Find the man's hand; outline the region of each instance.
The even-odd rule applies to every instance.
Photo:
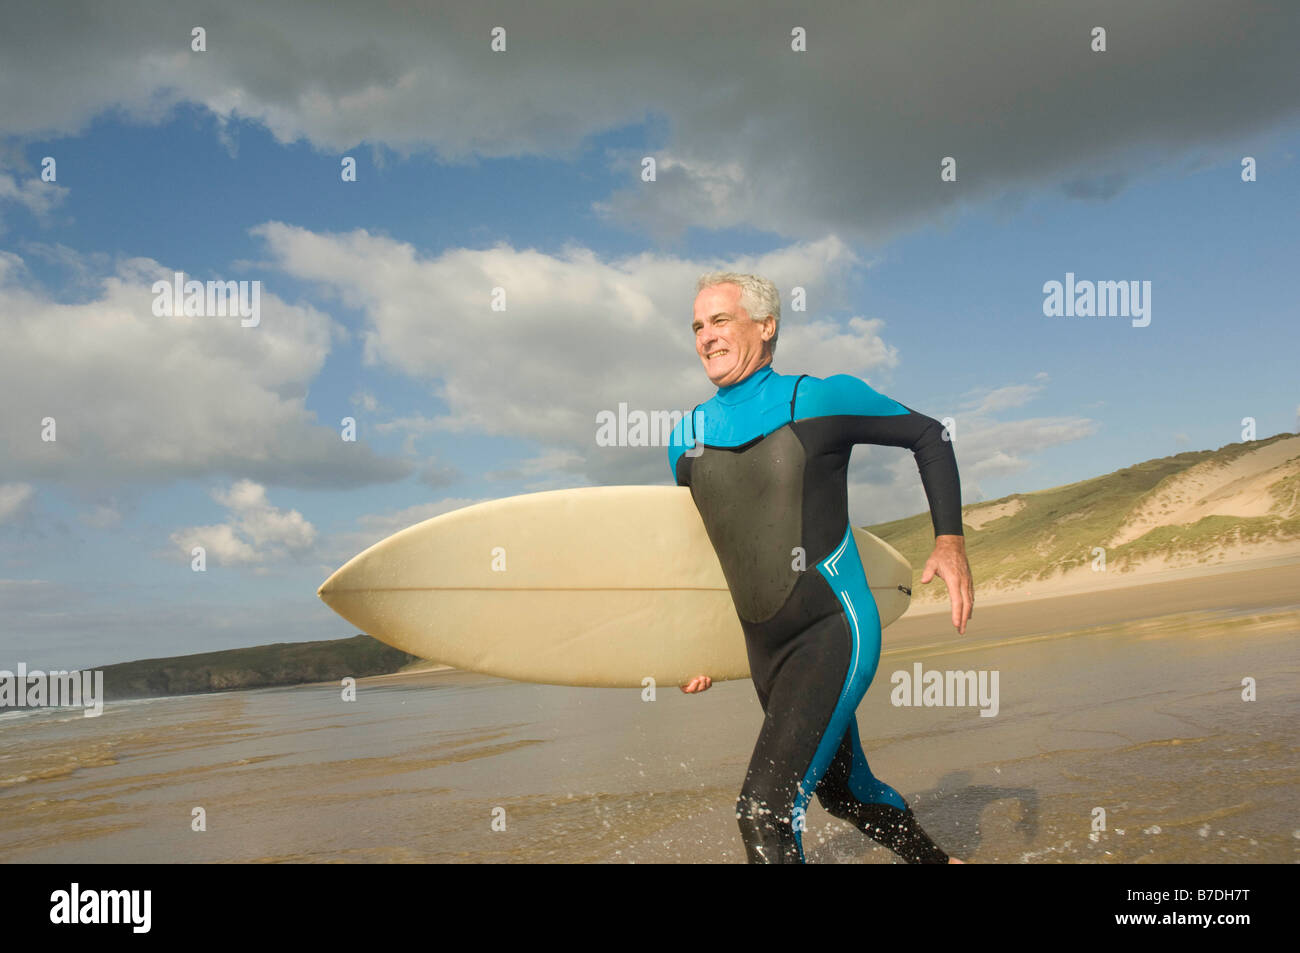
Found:
[[[960,535],[941,535],[936,537],[934,550],[926,563],[920,582],[927,585],[936,574],[945,581],[952,606],[952,621],[960,634],[964,634],[967,620],[973,615],[974,594],[972,576],[965,550],[964,537]]]
[[[681,686],[682,691],[688,693],[694,693],[704,691],[711,687],[711,677],[702,675],[694,678],[685,686]]]

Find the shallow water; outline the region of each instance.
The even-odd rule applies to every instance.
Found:
[[[749,681],[721,683],[696,696],[661,687],[656,701],[642,701],[638,690],[541,687],[462,672],[360,680],[356,702],[344,702],[338,686],[320,685],[109,704],[99,719],[59,710],[0,717],[0,860],[8,862],[429,862],[743,862],[733,806],[762,716]],[[1059,616],[1042,604],[1058,630],[997,637],[998,607],[988,607],[965,637],[947,637],[941,616],[926,637],[889,640],[873,686],[858,712],[861,736],[874,772],[903,793],[932,837],[952,854],[976,862],[1294,862],[1300,858],[1300,762],[1295,727],[1300,721],[1300,605],[1235,606],[1059,631]],[[998,670],[1001,707],[996,717],[980,717],[977,708],[894,707],[889,676],[920,661],[925,669]],[[894,862],[895,857],[813,803],[803,844],[811,862]],[[1258,701],[1241,700],[1244,677],[1257,679]],[[1105,829],[1090,837],[1096,808],[1105,809]],[[206,831],[191,830],[195,807],[206,812]]]

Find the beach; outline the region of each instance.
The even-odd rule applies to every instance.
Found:
[[[434,670],[358,680],[355,702],[335,683],[110,703],[98,719],[65,709],[0,714],[0,859],[7,863],[204,862],[736,863],[745,861],[733,807],[763,714],[748,680],[720,683],[695,696],[661,685],[653,702],[634,690],[573,688],[519,683],[470,673]],[[1300,562],[1284,561],[1244,572],[1227,569],[1081,593],[980,604],[965,636],[955,633],[945,611],[910,613],[888,629],[876,679],[856,715],[872,772],[902,792],[931,836],[951,854],[973,863],[1293,863],[1300,859],[1300,762],[1295,727],[1300,721]],[[921,671],[997,673],[997,714],[986,717],[975,704],[935,706],[891,704],[894,672],[911,673]],[[893,863],[897,858],[812,803],[803,845],[811,863]],[[1256,700],[1243,700],[1243,680],[1254,680]]]

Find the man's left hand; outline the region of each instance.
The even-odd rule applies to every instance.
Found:
[[[964,536],[959,535],[940,535],[935,538],[935,547],[925,566],[920,582],[926,585],[937,575],[945,581],[952,605],[952,621],[959,633],[964,635],[967,620],[973,615],[974,595],[972,576],[965,550]]]

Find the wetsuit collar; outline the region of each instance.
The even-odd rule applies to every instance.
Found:
[[[774,373],[771,362],[735,384],[719,388],[715,397],[724,404],[736,404],[755,396],[762,388],[764,384]]]

